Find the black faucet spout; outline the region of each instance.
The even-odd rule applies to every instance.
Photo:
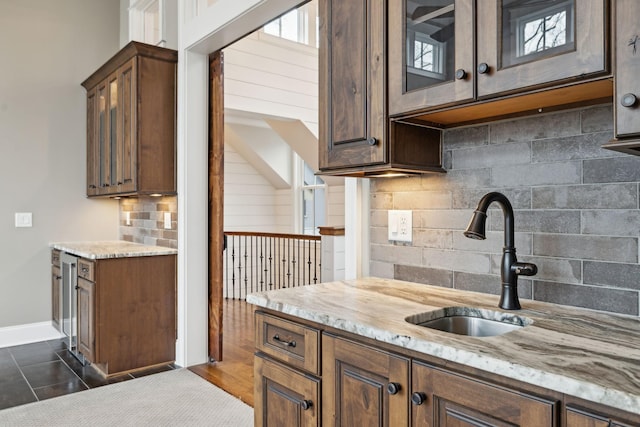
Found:
[[[501,193],[495,192],[491,192],[482,197],[467,228],[464,232],[465,237],[484,240],[486,238],[485,234],[487,211],[490,204],[494,202],[500,206],[503,212],[504,220],[504,243],[502,260],[501,265],[501,276],[502,286],[499,307],[506,310],[517,310],[521,308],[518,297],[517,288],[517,281],[519,275],[531,276],[537,274],[537,265],[529,263],[521,263],[517,261],[514,239],[514,215],[512,206],[508,199]]]

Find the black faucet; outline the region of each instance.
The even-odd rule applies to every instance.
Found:
[[[501,265],[501,273],[502,287],[499,307],[506,310],[517,310],[521,308],[518,297],[517,290],[517,281],[519,275],[532,276],[537,273],[537,265],[530,263],[522,263],[517,261],[514,243],[514,216],[511,204],[507,198],[503,194],[496,192],[490,192],[482,197],[467,228],[464,232],[465,237],[481,240],[486,239],[485,231],[486,219],[487,217],[486,212],[489,206],[492,202],[496,202],[502,209],[504,216],[504,240],[503,255]]]

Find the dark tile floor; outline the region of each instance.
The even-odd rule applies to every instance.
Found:
[[[108,384],[124,381],[138,377],[175,369],[176,365],[168,365],[105,379],[91,366],[82,366],[67,350],[62,340],[53,340],[10,347],[0,348],[0,410],[7,408],[89,389]]]

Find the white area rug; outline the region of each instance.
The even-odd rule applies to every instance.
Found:
[[[244,403],[186,369],[180,369],[118,383],[12,408],[0,410],[0,426],[27,426],[31,427],[78,426],[215,426],[233,427],[253,426],[253,409]]]

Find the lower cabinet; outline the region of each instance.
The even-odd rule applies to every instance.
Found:
[[[90,260],[82,258],[78,259],[77,306],[77,339],[79,352],[100,371],[106,376],[174,362],[175,358],[176,326],[176,255],[158,255]]]
[[[322,335],[322,362],[323,366],[322,409],[324,426],[399,426],[408,425],[409,417],[409,408],[408,404],[410,359],[329,335]]]
[[[323,331],[321,325],[306,321],[296,322],[294,318],[279,319],[276,312],[257,310],[256,318],[255,396],[255,426],[354,426],[477,427],[484,426],[561,427],[623,427],[640,426],[640,416],[595,404],[593,411],[582,409],[582,400],[543,389],[535,388],[510,380],[495,378],[500,384],[477,378],[472,374],[455,372],[441,366],[414,359],[402,347],[392,352],[364,342],[352,334]],[[527,390],[536,389],[535,395]],[[317,357],[321,364],[314,363]]]
[[[77,335],[77,342],[78,350],[83,354],[85,358],[91,361],[95,360],[95,294],[95,283],[82,278],[78,278],[78,288],[77,297],[78,301],[77,310],[77,320],[78,324]]]
[[[530,396],[518,391],[506,389],[455,374],[415,361],[412,365],[412,392],[411,399],[413,406],[412,417],[414,426],[519,426],[527,427],[556,426],[556,421],[559,417],[559,402],[538,397]]]
[[[254,375],[256,379],[254,394],[254,414],[256,426],[298,427],[320,427],[320,379],[302,373],[257,354],[254,359]]]

